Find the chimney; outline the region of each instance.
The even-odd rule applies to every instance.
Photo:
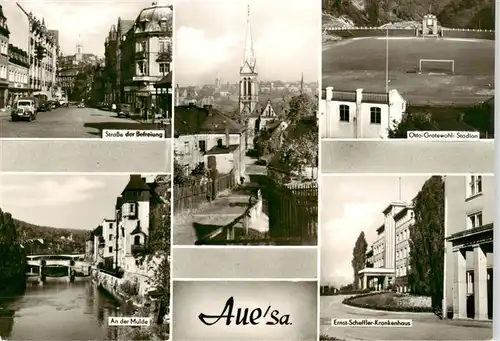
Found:
[[[226,148],[229,148],[230,144],[230,137],[229,130],[227,127],[225,130],[226,146]]]
[[[326,99],[327,101],[332,99],[333,95],[333,93],[334,87],[327,87],[326,90]]]

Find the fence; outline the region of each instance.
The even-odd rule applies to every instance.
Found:
[[[269,189],[268,197],[269,235],[272,240],[279,240],[296,239],[300,240],[300,244],[311,244],[313,245],[317,243],[318,213],[318,190],[317,183],[305,184],[286,186],[275,184]]]
[[[216,180],[209,179],[204,183],[199,182],[182,185],[174,185],[174,212],[179,213],[186,210],[192,210],[197,208],[204,203],[208,203],[216,198],[219,193],[226,190],[234,188],[237,184],[234,169],[229,172],[231,173],[219,175]]]
[[[390,37],[416,37],[418,29],[416,28],[389,28],[389,29],[377,27],[356,27],[352,28],[336,27],[326,27],[324,32],[343,38],[379,37],[388,35]],[[495,40],[495,30],[467,29],[441,28],[441,36],[445,38],[485,39],[488,40]]]

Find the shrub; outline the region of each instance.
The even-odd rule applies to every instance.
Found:
[[[126,294],[129,296],[134,296],[138,295],[139,291],[139,286],[137,282],[132,282],[127,280],[120,285],[120,289]]]
[[[369,309],[376,310],[386,311],[401,312],[423,312],[427,313],[430,312],[434,312],[434,309],[432,307],[414,306],[403,306],[393,305],[379,306],[379,305],[362,302],[357,302],[358,298],[379,295],[382,293],[380,292],[370,292],[372,293],[358,295],[354,296],[344,299],[342,303],[350,306]]]

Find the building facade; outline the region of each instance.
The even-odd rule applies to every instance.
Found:
[[[8,105],[12,106],[18,98],[29,95],[30,91],[29,84],[29,58],[27,52],[19,48],[9,44],[9,73],[8,77],[9,83],[9,88]]]
[[[6,108],[8,99],[9,75],[9,42],[10,32],[7,25],[7,18],[4,16],[2,7],[0,4],[0,109]]]
[[[362,289],[383,290],[387,289],[391,286],[394,286],[398,292],[409,292],[408,279],[408,275],[410,268],[410,246],[409,242],[410,238],[410,227],[414,222],[414,213],[412,204],[404,202],[393,202],[383,211],[384,217],[384,224],[377,229],[377,238],[367,253],[367,262],[365,268],[358,273],[360,282],[359,285]]]
[[[451,316],[455,319],[473,318],[480,320],[492,319],[493,315],[493,229],[494,213],[496,208],[494,194],[495,183],[493,176],[469,175],[471,176],[445,176],[445,251],[443,303],[443,316],[447,317]]]
[[[105,56],[104,71],[108,77],[109,82],[105,91],[105,101],[108,103],[115,103],[120,100],[118,99],[117,78],[117,58],[118,34],[115,25],[112,25],[110,30],[108,36],[105,41]]]
[[[401,121],[406,110],[406,102],[397,90],[393,89],[386,93],[378,93],[364,92],[362,88],[355,91],[337,91],[332,87],[328,87],[322,94],[322,98],[320,102],[320,116],[321,138],[387,138],[390,130],[394,128]]]
[[[56,39],[54,35],[54,30],[50,31],[47,28],[43,19],[40,21],[30,13],[28,14],[29,30],[29,37],[28,54],[30,58],[30,67],[29,71],[30,83],[30,87],[37,91],[44,93],[48,98],[52,98],[57,89],[57,84],[56,80],[57,72],[57,58],[59,54],[59,46],[57,46]]]
[[[124,103],[131,104],[135,112],[140,114],[144,118],[153,113],[157,100],[154,85],[170,73],[172,65],[172,29],[173,7],[169,5],[160,5],[156,2],[142,10],[131,29],[126,33],[125,40],[121,42],[121,64],[123,75]],[[123,72],[125,62],[132,66],[131,72]]]
[[[175,132],[174,153],[177,161],[184,169],[187,176],[195,169],[199,167],[206,168],[209,162],[207,158],[212,157],[216,159],[217,168],[220,173],[229,173],[232,169],[238,182],[240,178],[245,176],[245,155],[246,151],[244,145],[246,138],[246,131],[245,127],[229,118],[209,105],[202,108],[191,104],[189,105],[176,107],[174,118]]]

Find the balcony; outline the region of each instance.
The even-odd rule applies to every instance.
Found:
[[[143,60],[147,59],[147,52],[145,51],[138,51],[137,53],[136,51],[135,58],[137,60]]]
[[[133,79],[134,82],[145,82],[156,81],[156,77],[154,77],[147,75],[136,75],[138,76],[134,76]]]

